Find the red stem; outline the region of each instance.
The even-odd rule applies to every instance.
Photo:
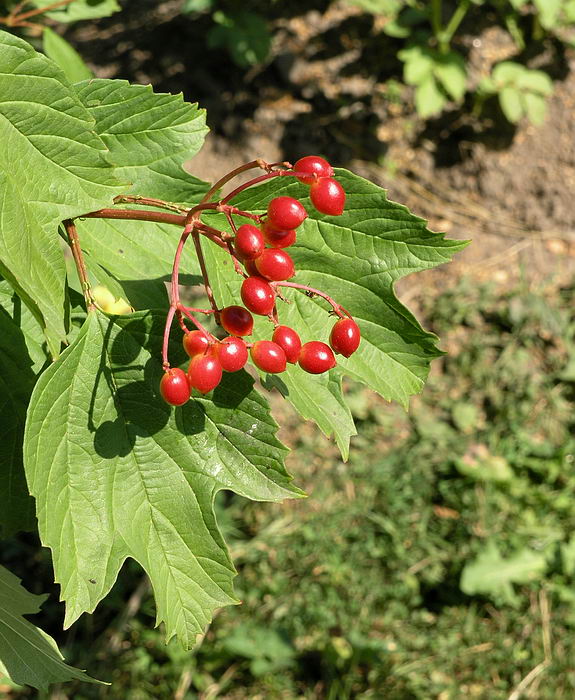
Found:
[[[291,170],[283,170],[279,171],[276,171],[260,176],[240,185],[221,200],[221,205],[226,204],[235,196],[251,186],[275,177],[287,176],[302,177],[310,177],[309,173],[304,173]]]

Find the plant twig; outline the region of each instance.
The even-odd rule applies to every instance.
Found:
[[[345,316],[352,317],[348,311],[327,294],[321,291],[308,286],[296,283],[282,281],[280,282],[270,282],[270,286],[275,289],[277,287],[288,287],[303,290],[309,297],[319,296],[327,301],[331,306],[336,315],[343,319]]]
[[[8,16],[0,18],[0,23],[12,27],[25,25],[26,26],[31,26],[25,20],[34,17],[52,10],[60,8],[69,5],[76,0],[59,0],[59,1],[40,8],[38,8],[19,14],[20,11],[28,2],[19,3]]]
[[[66,219],[63,224],[67,234],[69,243],[86,303],[88,312],[96,310],[96,305],[93,297],[86,266],[81,247],[76,227],[72,219]]]

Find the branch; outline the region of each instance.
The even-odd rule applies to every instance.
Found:
[[[97,308],[95,302],[92,292],[84,259],[76,227],[72,220],[68,219],[63,222],[68,238],[69,244],[71,249],[86,303],[88,312],[95,310]]]

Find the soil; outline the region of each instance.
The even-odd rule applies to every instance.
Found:
[[[430,227],[473,242],[454,264],[401,283],[399,292],[414,297],[422,286],[446,286],[463,275],[507,285],[522,279],[532,283],[569,284],[575,268],[575,207],[572,202],[575,183],[575,57],[553,41],[530,47],[523,56],[531,67],[545,68],[554,78],[555,86],[544,125],[537,128],[526,122],[514,127],[504,119],[495,100],[487,103],[479,116],[473,114],[473,103],[447,110],[437,119],[422,123],[412,109],[409,89],[400,85],[402,67],[395,55],[400,44],[381,32],[381,20],[345,3],[313,2],[265,3],[266,16],[271,18],[274,39],[268,61],[247,71],[234,64],[226,50],[208,48],[205,37],[212,25],[210,14],[182,15],[180,1],[129,0],[121,13],[95,24],[76,25],[66,33],[99,77],[119,77],[141,83],[152,83],[158,91],[180,92],[206,109],[212,133],[190,167],[198,176],[211,180],[237,163],[259,156],[269,160],[294,160],[307,153],[318,153],[386,187],[390,195],[430,221]],[[458,49],[467,54],[472,80],[478,80],[494,62],[516,56],[516,48],[494,18],[477,9],[463,29]],[[252,0],[243,6],[257,11],[259,2]]]

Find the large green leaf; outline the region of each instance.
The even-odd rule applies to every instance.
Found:
[[[385,398],[407,406],[409,396],[421,390],[428,373],[430,361],[441,354],[436,347],[436,336],[424,331],[414,317],[396,298],[393,287],[395,282],[406,275],[444,263],[465,246],[465,242],[445,239],[442,235],[429,231],[423,220],[413,215],[403,206],[388,200],[383,189],[344,170],[338,170],[336,174],[347,194],[345,210],[340,217],[328,217],[317,213],[307,197],[308,188],[287,178],[280,178],[245,191],[232,202],[241,208],[258,213],[264,212],[272,196],[285,195],[297,197],[306,205],[309,216],[299,230],[296,244],[290,249],[297,271],[294,281],[322,290],[334,298],[351,312],[361,328],[363,340],[358,351],[349,359],[338,358],[339,367],[347,374],[371,387]],[[326,433],[334,432],[340,444],[349,439],[349,427],[342,428],[339,420],[331,420],[328,429],[326,421],[341,408],[335,395],[330,402],[322,389],[322,380],[295,369],[272,382],[285,381],[291,390],[284,393],[305,418],[313,418]],[[279,320],[301,331],[304,342],[313,339],[327,341],[332,323],[327,314],[328,307],[324,301],[310,298],[295,290],[285,289],[281,291],[292,303],[287,306],[279,302]],[[217,298],[226,303],[238,298],[241,280],[230,265],[224,265],[225,254],[206,243],[211,283]],[[258,321],[254,337],[269,337],[266,322]],[[223,220],[211,217],[220,227]],[[318,393],[314,395],[313,386],[318,386]],[[308,397],[302,402],[300,394]]]
[[[33,595],[21,586],[19,579],[6,569],[0,565],[0,676],[5,675],[15,683],[29,685],[41,690],[46,690],[50,684],[75,680],[98,683],[83,672],[66,664],[53,639],[40,629],[25,619],[23,615],[37,613],[46,596]]]
[[[2,144],[0,155],[0,193],[2,200],[0,215],[0,274],[8,280],[30,307],[45,330],[51,352],[56,356],[64,339],[65,267],[57,231],[59,223],[63,220],[106,205],[121,189],[106,158],[107,152],[103,142],[94,132],[92,119],[77,97],[60,69],[46,57],[38,53],[26,42],[8,33],[0,32],[0,137]]]
[[[244,372],[227,375],[212,397],[193,400],[181,408],[172,409],[159,397],[158,386],[162,373],[160,352],[164,317],[150,313],[111,318],[96,312],[90,314],[74,344],[39,378],[29,407],[25,439],[25,465],[30,488],[36,499],[40,533],[43,543],[52,549],[56,577],[66,604],[66,626],[84,612],[93,610],[110,589],[124,560],[129,556],[139,561],[150,577],[156,597],[158,622],[164,621],[168,640],[175,634],[189,648],[211,618],[213,609],[235,602],[232,587],[234,570],[214,517],[213,498],[219,489],[230,489],[248,498],[275,501],[302,493],[294,487],[283,465],[284,448],[275,437],[276,428],[265,399],[253,390],[253,380]]]
[[[199,109],[197,104],[186,103],[181,95],[154,93],[151,86],[133,85],[121,80],[96,79],[84,82],[77,87],[78,95],[96,121],[96,130],[110,150],[111,159],[116,166],[120,177],[133,185],[125,192],[181,203],[195,203],[208,186],[183,170],[183,163],[191,159],[201,148],[208,130],[205,121],[205,110]]]
[[[35,377],[31,369],[32,361],[29,356],[22,331],[4,308],[0,309],[0,492],[3,506],[0,515],[0,525],[3,537],[19,530],[31,529],[34,523],[34,504],[29,495],[22,462],[22,447],[26,412],[33,386]]]

